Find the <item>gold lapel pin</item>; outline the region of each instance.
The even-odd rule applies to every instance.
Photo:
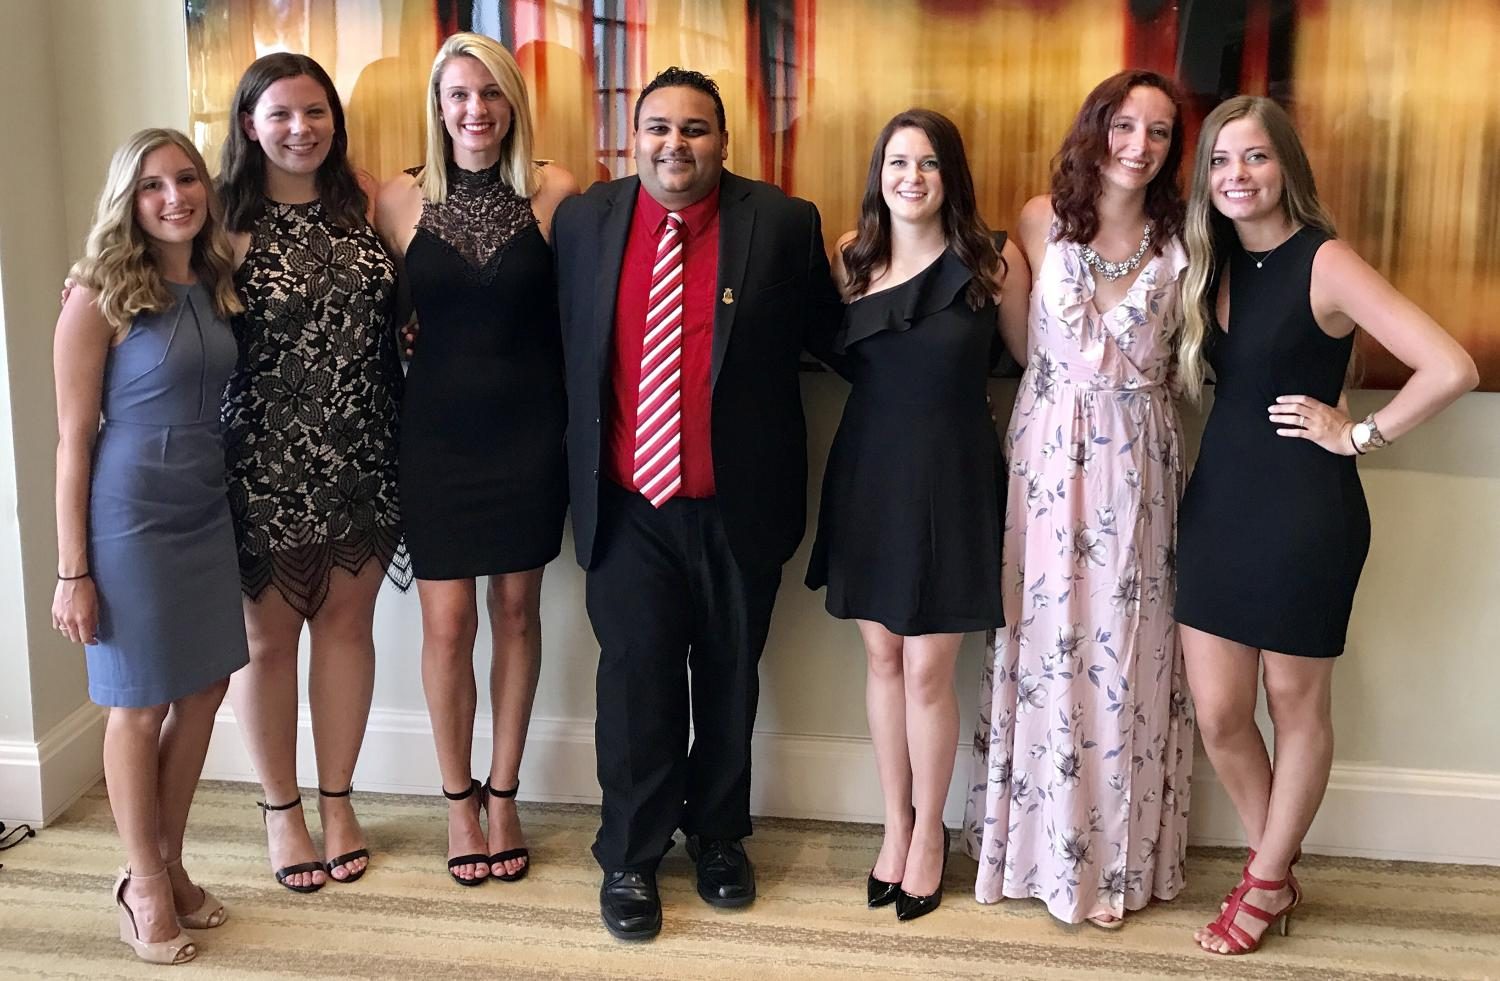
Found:
[[[732,288],[726,288],[723,292],[721,299],[721,302],[726,305],[732,305],[734,302],[734,297]]]

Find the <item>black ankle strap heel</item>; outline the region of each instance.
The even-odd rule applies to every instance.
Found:
[[[306,885],[294,885],[285,881],[292,875],[326,870],[321,862],[312,861],[300,863],[276,869],[274,873],[277,882],[293,892],[306,894],[318,891],[325,883],[317,883]],[[285,811],[303,805],[300,794],[296,799],[284,804],[273,804],[263,801],[255,802],[262,812],[264,826],[268,812]]]
[[[505,882],[514,882],[525,878],[530,868],[528,847],[522,847],[504,850],[488,857],[491,868],[491,876]],[[519,782],[509,790],[503,791],[495,789],[488,778],[482,791],[490,796],[502,799],[514,799],[519,791]],[[515,873],[496,872],[503,862],[526,858],[526,863]]]
[[[450,876],[457,884],[467,887],[482,885],[489,876],[478,876],[466,879],[457,875],[453,870],[460,865],[488,864],[490,860],[486,854],[466,854],[449,859],[447,863]],[[472,797],[476,797],[476,810],[481,812],[484,806],[487,783],[483,787],[477,779],[471,779],[470,785],[464,790],[458,793],[451,793],[440,787],[443,796],[449,801],[455,802],[466,800]]]
[[[342,879],[337,878],[333,874],[334,869],[361,858],[370,859],[369,849],[362,847],[328,860],[323,865],[331,881],[342,884],[350,884],[360,879],[369,867],[369,863],[364,867]],[[319,786],[318,791],[319,797],[330,798],[349,798],[352,794],[352,784],[341,791],[328,791]]]

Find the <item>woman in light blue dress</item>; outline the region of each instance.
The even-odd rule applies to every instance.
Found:
[[[58,583],[52,610],[54,626],[72,641],[86,645],[90,697],[110,709],[104,743],[104,766],[110,802],[130,864],[114,885],[122,939],[144,960],[167,965],[191,960],[198,951],[182,927],[205,930],[225,922],[223,905],[189,878],[181,863],[183,834],[216,713],[232,673],[248,662],[234,538],[228,507],[219,405],[237,353],[226,318],[239,310],[230,271],[232,256],[203,160],[185,135],[154,128],[133,135],[114,155],[85,253],[70,275],[77,285],[67,298],[56,329],[54,355],[59,423],[57,467]]]

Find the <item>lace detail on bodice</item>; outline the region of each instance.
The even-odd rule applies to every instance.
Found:
[[[450,246],[478,270],[490,268],[494,258],[522,233],[537,223],[529,200],[513,191],[500,176],[500,163],[479,172],[467,171],[450,162],[447,171],[448,199],[440,204],[424,200],[418,227]]]

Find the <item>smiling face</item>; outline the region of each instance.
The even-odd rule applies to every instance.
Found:
[[[893,220],[914,223],[936,220],[940,216],[944,198],[944,194],[939,160],[927,134],[919,127],[909,126],[895,130],[886,144],[881,179],[882,196]]]
[[[242,114],[241,123],[248,138],[261,146],[269,166],[293,175],[310,175],[315,173],[327,157],[332,145],[335,124],[327,93],[315,78],[307,75],[297,75],[279,79],[267,87],[256,103],[253,112]]]
[[[445,129],[450,138],[455,162],[467,169],[482,169],[495,163],[499,158],[503,141],[511,129],[512,107],[492,74],[478,59],[471,56],[461,56],[448,59],[439,78],[437,95]]]
[[[1107,157],[1099,164],[1101,177],[1107,183],[1128,191],[1143,191],[1161,170],[1171,147],[1173,129],[1176,124],[1174,104],[1166,94],[1153,86],[1139,85],[1130,90],[1110,119]]]
[[[1214,208],[1235,222],[1252,222],[1280,214],[1284,185],[1281,167],[1271,140],[1259,120],[1248,116],[1226,123],[1220,130],[1212,148],[1209,166],[1209,185]]]
[[[703,198],[718,185],[727,153],[728,135],[717,123],[715,106],[711,96],[694,88],[678,85],[659,88],[649,93],[641,103],[634,143],[636,165],[642,185],[657,202],[670,211],[679,210]]]
[[[171,143],[157,148],[143,158],[135,184],[134,207],[135,220],[154,248],[190,245],[203,228],[208,216],[207,189],[197,168],[181,148]]]

